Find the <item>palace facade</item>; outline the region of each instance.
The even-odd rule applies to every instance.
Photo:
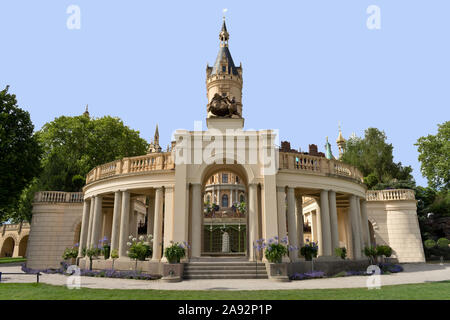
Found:
[[[255,244],[260,239],[281,238],[287,237],[290,245],[300,247],[307,241],[317,241],[319,246],[319,262],[330,265],[336,262],[335,248],[347,248],[349,262],[367,261],[362,252],[365,246],[388,243],[394,250],[393,258],[401,262],[425,262],[416,211],[416,201],[412,190],[367,191],[362,175],[357,169],[334,158],[328,140],[323,154],[312,144],[307,153],[292,149],[288,141],[278,144],[276,130],[244,131],[242,95],[243,78],[242,65],[235,66],[228,46],[229,34],[224,20],[219,36],[219,52],[213,66],[207,66],[206,75],[207,109],[206,130],[176,130],[170,149],[163,151],[160,146],[158,129],[146,155],[121,159],[93,168],[86,177],[86,184],[82,193],[40,192],[36,194],[28,246],[28,266],[32,268],[58,267],[63,250],[79,242],[80,252],[79,265],[84,268],[88,262],[82,255],[82,249],[94,246],[105,237],[119,253],[115,268],[127,270],[134,264],[127,255],[127,243],[130,235],[151,234],[153,253],[151,259],[139,262],[139,269],[160,274],[166,259],[162,251],[173,242],[189,242],[190,248],[184,262],[193,265],[200,262],[231,261],[266,263],[265,257]],[[292,263],[292,271],[306,261],[294,249],[284,261]],[[92,266],[98,269],[111,268],[111,261],[97,258]],[[345,149],[345,141],[340,131],[337,141],[340,155]],[[194,277],[202,277],[201,273],[192,272]]]

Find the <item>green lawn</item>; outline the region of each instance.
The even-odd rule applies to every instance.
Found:
[[[0,264],[9,263],[25,262],[26,260],[26,258],[13,258],[10,257],[6,258],[0,258]]]
[[[46,284],[0,284],[0,300],[24,299],[49,300],[105,300],[114,299],[125,300],[129,299],[136,300],[168,299],[177,300],[188,300],[192,299],[207,300],[218,300],[222,299],[241,300],[279,299],[284,300],[302,299],[307,300],[333,300],[337,299],[348,300],[402,300],[425,299],[443,299],[450,300],[450,281],[434,282],[435,283],[383,286],[380,290],[375,289],[369,290],[365,288],[341,289],[299,290],[248,291],[179,291],[149,290],[120,290],[98,289],[68,289],[64,286],[54,286]]]

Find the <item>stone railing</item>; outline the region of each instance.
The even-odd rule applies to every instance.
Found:
[[[319,157],[297,153],[283,152],[279,152],[279,169],[287,169],[298,170],[317,174],[330,175],[336,175],[351,178],[363,183],[363,176],[357,168],[337,160],[330,160],[323,157]]]
[[[20,233],[23,230],[30,229],[30,224],[27,222],[20,222],[22,223],[10,224],[5,224],[0,227],[1,231],[1,235],[3,235],[8,231],[16,231]]]
[[[379,201],[400,200],[415,200],[415,197],[414,190],[408,189],[391,189],[389,190],[368,190],[366,194],[366,200],[369,201]]]
[[[163,153],[157,153],[134,157],[125,158],[104,164],[96,167],[87,174],[86,180],[86,184],[88,184],[98,180],[114,176],[131,173],[155,171],[160,170],[170,170],[175,168],[175,167],[171,151]]]
[[[70,192],[48,191],[42,191],[40,192],[36,192],[34,196],[34,202],[60,203],[79,203],[83,202],[83,193],[81,192]]]

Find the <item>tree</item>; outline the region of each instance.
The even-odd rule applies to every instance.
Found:
[[[4,220],[6,214],[17,202],[19,197],[24,189],[40,171],[40,158],[42,151],[39,145],[36,137],[33,133],[34,127],[31,121],[29,113],[18,107],[17,103],[16,96],[8,93],[9,85],[4,90],[0,91],[0,222]]]
[[[450,186],[450,121],[448,121],[438,125],[438,131],[436,135],[429,135],[425,137],[420,137],[415,145],[418,146],[419,157],[418,158],[421,163],[421,171],[423,176],[426,177],[430,186],[436,189],[443,189],[448,190]]]
[[[358,168],[364,176],[364,181],[370,189],[376,189],[390,187],[407,187],[411,188],[415,186],[413,178],[411,174],[412,170],[411,166],[402,166],[401,162],[397,163],[393,162],[393,145],[386,142],[387,137],[384,132],[376,128],[366,128],[364,138],[350,138],[346,143],[346,147],[341,160]]]
[[[43,171],[39,178],[40,182],[40,189],[65,191],[67,192],[80,191],[84,184],[84,180],[88,172],[95,166],[126,157],[146,154],[147,142],[139,136],[139,132],[131,129],[118,118],[107,116],[101,118],[93,119],[86,115],[72,117],[62,116],[44,125],[37,135],[44,151],[43,163]]]

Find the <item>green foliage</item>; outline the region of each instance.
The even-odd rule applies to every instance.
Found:
[[[437,240],[437,244],[439,248],[448,248],[450,243],[450,240],[446,238],[440,238]]]
[[[91,169],[98,165],[125,157],[141,155],[146,153],[147,145],[146,141],[139,137],[139,132],[135,131],[124,125],[120,119],[108,116],[96,119],[84,115],[72,117],[62,116],[51,122],[45,124],[37,134],[40,143],[45,153],[42,161],[43,167],[43,172],[40,177],[40,189],[65,191],[70,192],[79,191],[84,184],[84,178]]]
[[[418,159],[421,163],[421,169],[422,175],[426,177],[430,186],[436,189],[443,189],[448,190],[450,186],[450,120],[438,125],[438,131],[436,135],[429,135],[425,137],[420,137],[415,145],[418,146],[419,155]]]
[[[282,259],[282,257],[288,254],[288,250],[287,246],[281,243],[275,242],[268,244],[265,250],[265,255],[268,261],[272,263],[281,263]]]
[[[376,128],[366,128],[364,138],[352,138],[347,141],[345,150],[341,160],[358,168],[364,176],[364,181],[370,189],[376,189],[377,184],[384,184],[382,188],[391,187],[395,184],[400,183],[405,186],[414,187],[415,183],[411,174],[412,170],[411,166],[402,166],[401,162],[397,163],[393,162],[393,145],[386,142],[387,137],[384,132]]]
[[[130,234],[129,238],[131,242],[126,243],[129,247],[128,252],[128,256],[132,259],[138,260],[141,261],[145,261],[145,259],[152,256],[152,250],[150,245],[152,241],[150,234],[147,238],[143,236],[140,236],[139,239],[134,238]]]
[[[436,246],[436,242],[435,241],[431,239],[428,239],[424,241],[424,246],[429,249],[430,249]]]
[[[376,248],[369,246],[364,248],[364,255],[370,259],[372,265],[373,264],[376,262],[377,256],[377,252]]]
[[[347,249],[344,247],[340,247],[342,248],[335,248],[335,254],[336,256],[341,258],[341,259],[345,260],[347,256]]]
[[[237,209],[241,214],[245,214],[246,212],[246,203],[242,201],[243,202],[241,202],[237,205]]]
[[[377,256],[381,256],[390,257],[392,254],[392,248],[386,245],[380,245],[376,247],[376,254]]]
[[[300,254],[306,258],[304,259],[308,261],[310,260],[314,257],[317,257],[318,249],[318,244],[314,242],[310,242],[308,241],[304,246],[300,248]]]
[[[118,250],[117,249],[113,249],[115,250],[112,250],[110,256],[112,259],[116,259],[119,258]]]
[[[66,248],[62,256],[63,259],[66,260],[73,258],[77,258],[78,254],[78,247],[73,247],[71,248]]]
[[[40,159],[42,151],[38,143],[36,135],[33,134],[34,127],[31,121],[29,113],[18,107],[17,103],[16,96],[8,93],[9,85],[5,89],[0,91],[0,222],[4,221],[9,212],[9,218],[17,203],[19,197],[21,196],[23,189],[27,187],[35,176],[39,174],[40,170]]]
[[[179,263],[181,258],[185,257],[186,253],[186,249],[185,251],[186,246],[180,243],[171,241],[171,245],[169,247],[165,248],[164,252],[165,258],[166,256],[170,264],[171,263]]]

